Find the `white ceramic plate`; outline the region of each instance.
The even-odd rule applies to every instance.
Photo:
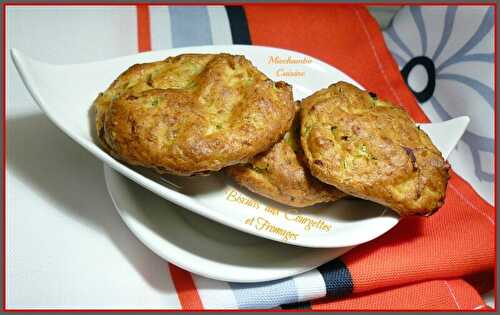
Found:
[[[109,166],[154,193],[202,216],[242,231],[262,237],[285,243],[308,247],[344,247],[356,245],[371,240],[386,232],[398,222],[398,215],[372,202],[357,200],[342,200],[338,202],[299,209],[283,206],[264,198],[259,197],[236,185],[223,175],[219,174],[203,177],[159,176],[150,171],[130,167],[116,160],[100,149],[96,142],[92,103],[98,93],[106,89],[119,74],[135,63],[157,61],[167,57],[184,53],[215,53],[224,52],[244,55],[273,80],[284,80],[293,85],[295,99],[302,99],[315,91],[341,80],[359,85],[341,71],[321,61],[297,52],[267,47],[235,45],[231,46],[211,46],[191,47],[143,53],[104,61],[83,64],[63,65],[51,65],[33,60],[17,50],[12,50],[13,59],[28,89],[41,108],[60,129]],[[446,157],[463,133],[468,123],[468,117],[463,117],[439,124],[422,126]],[[283,60],[302,60],[302,63],[276,64],[276,58]],[[282,77],[282,73],[294,73],[297,75]]]
[[[273,280],[295,275],[312,269],[341,255],[352,248],[318,249],[288,245],[248,234],[212,221],[180,207],[158,196],[118,173],[105,164],[104,171],[107,188],[118,212],[128,227],[145,245],[162,258],[188,271],[213,279],[236,282],[257,282]]]

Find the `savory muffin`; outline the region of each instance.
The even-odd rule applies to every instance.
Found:
[[[291,87],[283,82],[273,82],[257,69],[245,57],[226,54],[187,54],[168,58],[163,61],[134,65],[119,76],[105,92],[99,94],[95,101],[97,133],[104,148],[112,155],[131,164],[152,168],[161,174],[166,172],[178,175],[190,175],[218,170],[227,166],[248,161],[257,154],[267,150],[283,136],[290,127],[295,113]]]
[[[381,100],[374,94],[363,91],[348,83],[339,82],[315,93],[303,101],[301,111],[301,142],[307,162],[312,174],[322,181],[334,186],[348,194],[380,203],[393,209],[403,216],[417,214],[430,215],[443,205],[448,178],[449,165],[427,135],[419,129],[403,109]]]
[[[334,187],[321,182],[312,176],[309,171],[304,160],[303,152],[299,143],[299,131],[300,125],[297,118],[293,126],[285,135],[283,139],[272,147],[269,151],[259,154],[247,164],[236,165],[227,168],[228,173],[241,185],[256,193],[286,205],[297,207],[303,207],[312,205],[323,202],[335,201],[345,196],[345,194]]]

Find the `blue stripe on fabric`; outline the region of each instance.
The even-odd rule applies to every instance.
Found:
[[[426,55],[427,51],[427,35],[425,26],[422,15],[421,7],[415,6],[411,6],[410,9],[411,14],[414,20],[418,30],[421,39],[422,45],[422,55]]]
[[[435,60],[436,61],[446,45],[450,37],[453,27],[457,9],[457,7],[453,6],[449,6],[446,11],[445,16],[443,33],[442,34],[441,39],[438,46],[431,59]]]
[[[494,92],[492,88],[488,86],[477,80],[461,75],[457,74],[453,74],[441,73],[436,76],[437,79],[446,80],[450,80],[454,81],[459,82],[469,87],[474,90],[488,103],[492,109],[494,105]]]
[[[394,43],[398,45],[402,51],[404,51],[410,58],[410,59],[414,57],[413,53],[410,50],[404,43],[399,36],[393,26],[392,26],[388,28],[388,30],[384,33],[387,34],[394,42]]]
[[[353,288],[353,284],[352,277],[348,269],[341,259],[336,259],[318,267],[318,270],[322,276],[325,282],[326,290],[326,295],[330,297],[340,297],[348,295],[352,292]]]
[[[463,47],[459,49],[456,53],[436,68],[436,73],[453,63],[456,63],[456,59],[460,58],[472,49],[489,33],[493,26],[493,10],[491,6],[487,11],[481,23],[476,31],[472,37],[465,43]]]
[[[172,40],[172,47],[180,47],[200,45],[211,45],[213,42],[211,32],[210,22],[207,7],[203,6],[171,6],[169,8],[171,24]]]
[[[269,308],[278,306],[284,304],[294,303],[298,301],[298,293],[293,278],[289,278],[285,279],[253,284],[255,283],[229,283],[239,307],[240,308]]]

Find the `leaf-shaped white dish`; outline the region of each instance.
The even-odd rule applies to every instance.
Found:
[[[330,84],[342,80],[362,87],[341,71],[315,58],[293,51],[267,47],[233,45],[229,46],[201,46],[149,52],[92,63],[65,65],[51,65],[37,61],[14,49],[11,53],[15,63],[28,89],[45,114],[65,133],[109,166],[147,189],[170,201],[205,217],[244,232],[281,242],[308,247],[343,247],[357,245],[377,237],[391,228],[400,220],[395,213],[371,202],[360,200],[346,200],[299,209],[287,207],[258,196],[238,186],[221,173],[203,177],[159,176],[150,171],[128,166],[111,157],[98,146],[95,136],[93,110],[90,106],[98,93],[106,89],[117,76],[133,64],[161,60],[167,57],[185,53],[218,53],[222,52],[245,55],[258,68],[273,80],[285,80],[293,86],[295,99],[301,99]],[[422,126],[446,158],[462,135],[469,121],[468,117],[460,117],[446,122]],[[303,60],[299,63],[291,62],[286,64],[286,60]]]

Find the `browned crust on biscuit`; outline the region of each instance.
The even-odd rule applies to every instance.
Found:
[[[312,174],[324,182],[333,185],[348,194],[380,203],[393,209],[403,216],[417,214],[430,215],[443,205],[448,178],[449,165],[427,135],[418,128],[406,112],[401,108],[380,100],[374,94],[363,91],[348,83],[340,82],[315,93],[302,101],[301,120],[301,142],[307,162]]]
[[[256,193],[281,203],[296,207],[301,207],[310,206],[318,203],[335,201],[345,196],[345,194],[334,187],[321,182],[312,176],[309,171],[303,158],[303,154],[298,141],[298,136],[292,128],[281,141],[276,144],[268,151],[257,156],[251,160],[249,164],[232,166],[227,169],[228,173],[241,185]]]
[[[100,94],[94,103],[96,110],[96,128],[103,147],[114,156],[131,164],[152,168],[161,173],[166,172],[179,175],[190,175],[217,170],[230,165],[246,162],[259,153],[267,150],[282,137],[290,127],[294,114],[294,107],[291,87],[283,82],[274,83],[243,57],[226,54],[187,54],[152,63],[134,65],[118,77],[105,92]]]

